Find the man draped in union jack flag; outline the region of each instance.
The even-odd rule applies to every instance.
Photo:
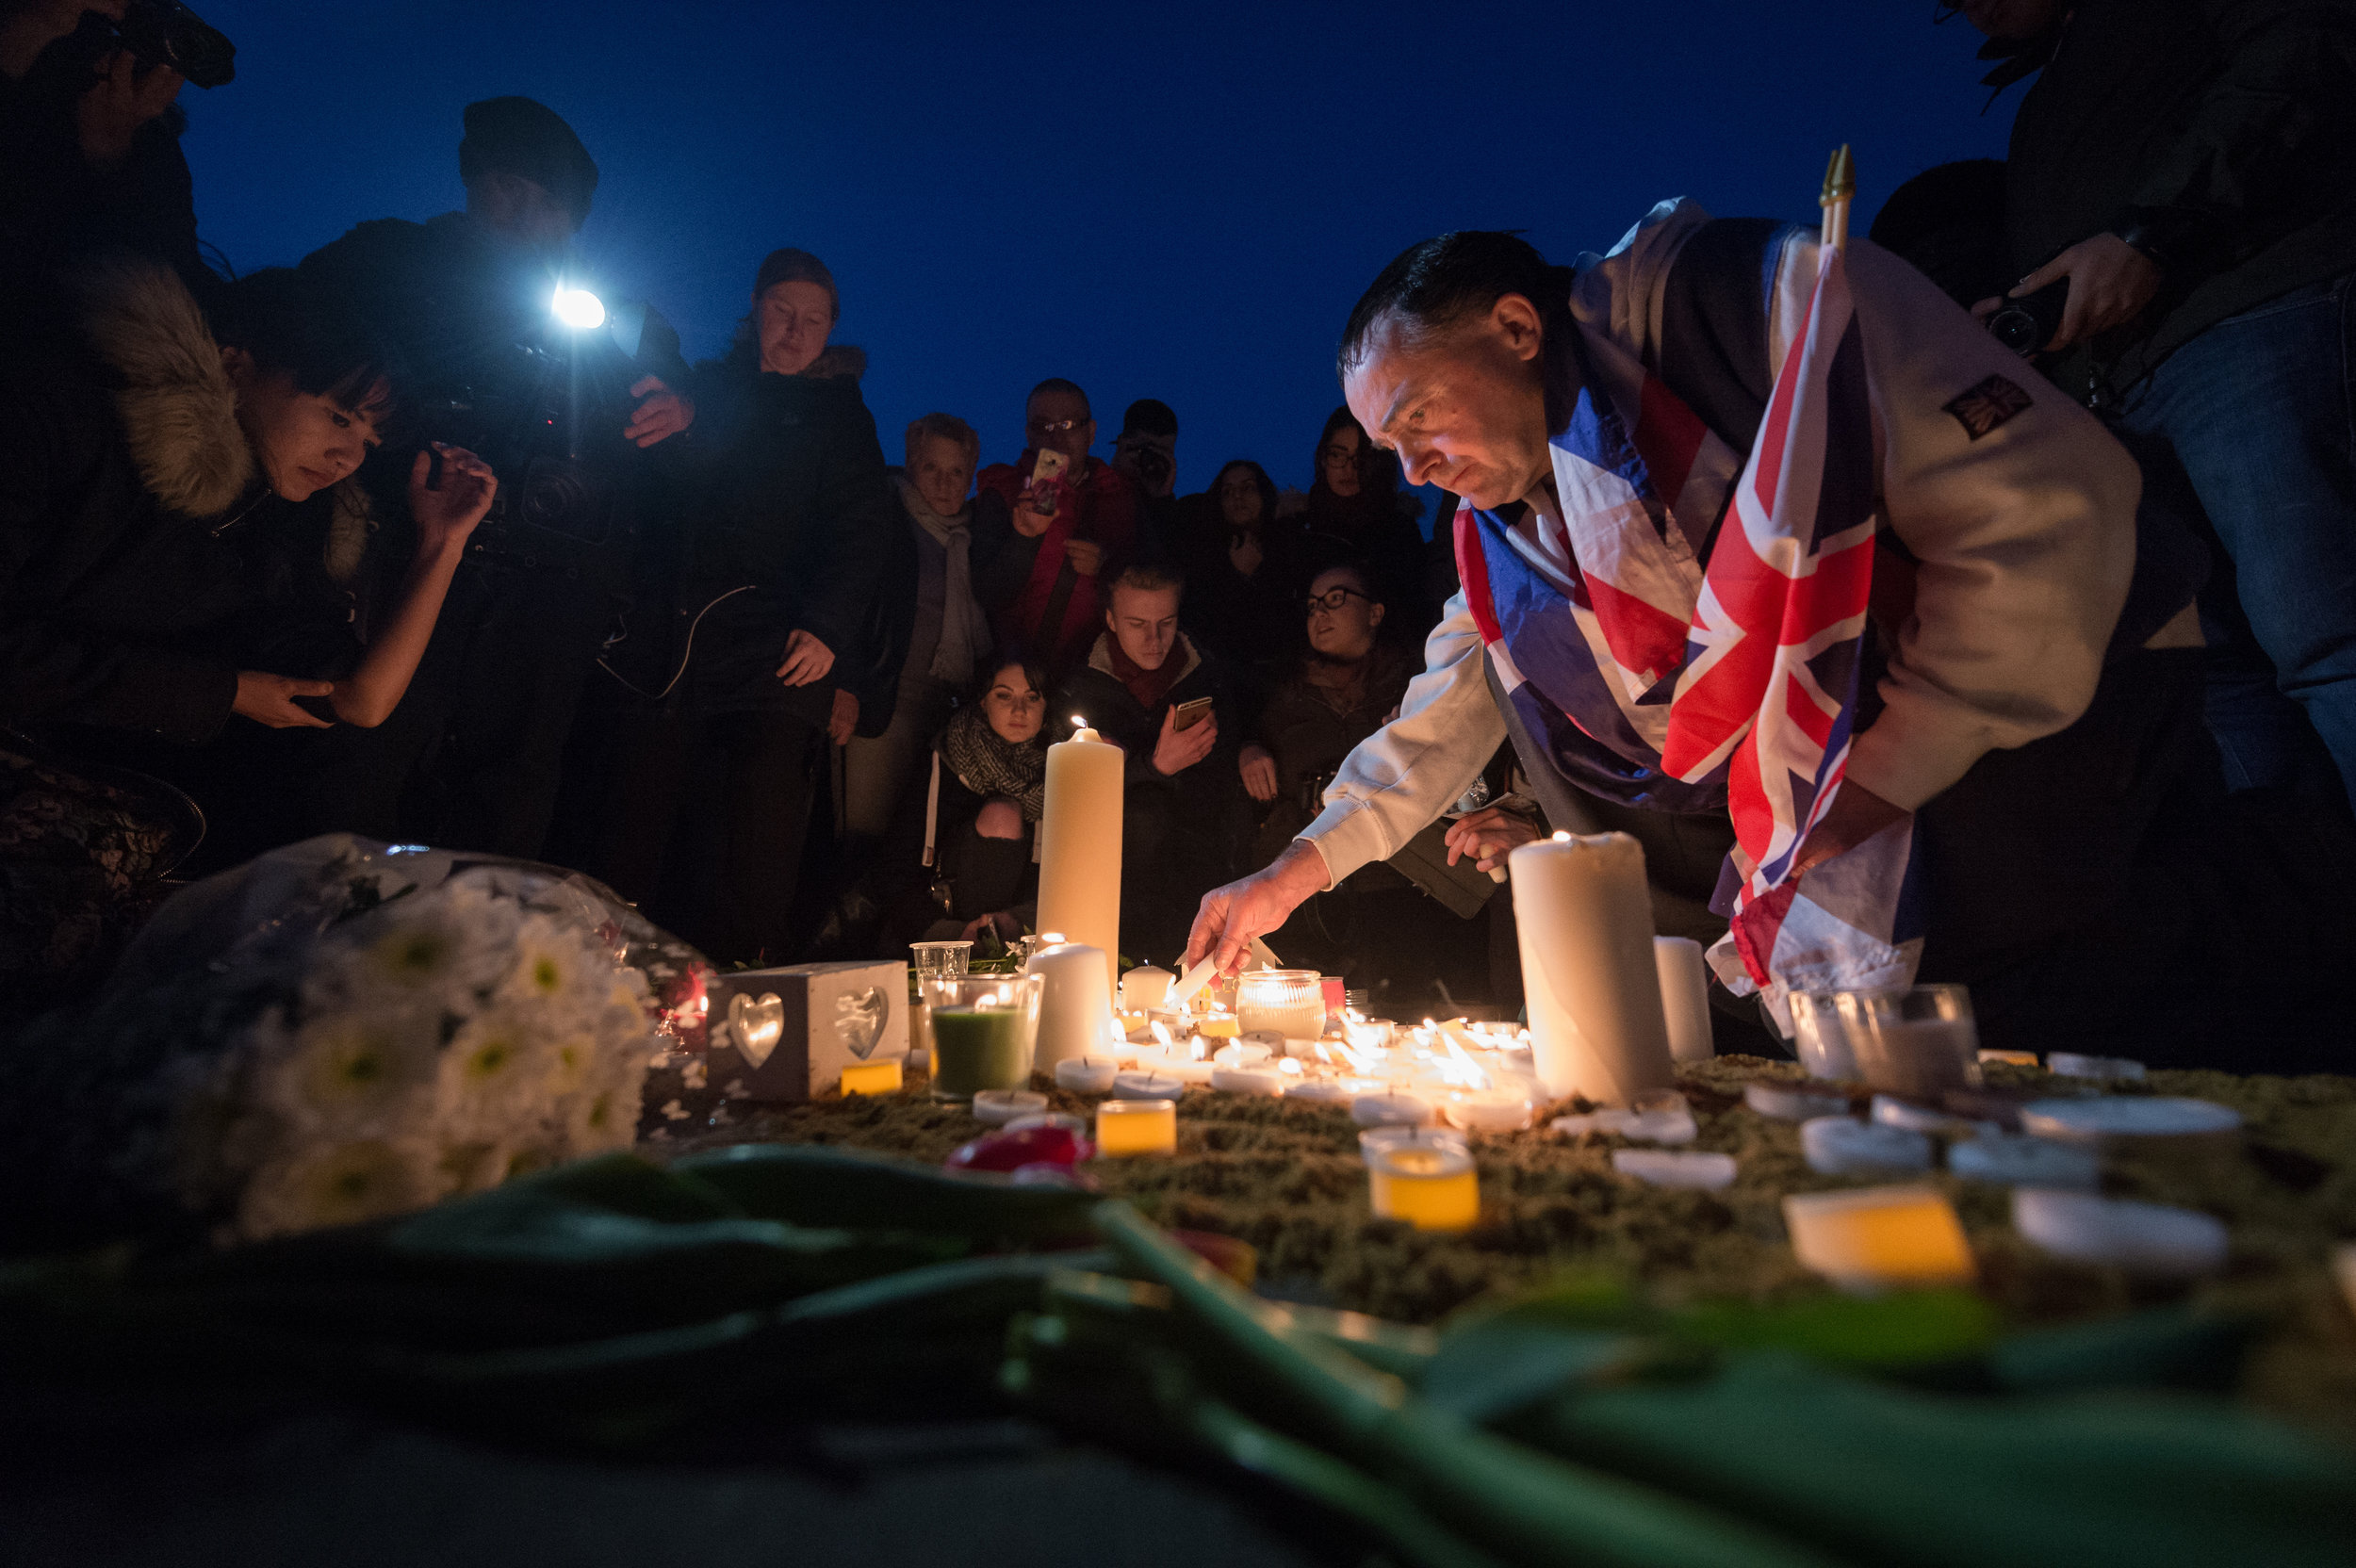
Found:
[[[2168,578],[2160,550],[2138,575],[2136,465],[2092,417],[2055,393],[1906,265],[1862,241],[1827,253],[1811,231],[1761,220],[1714,220],[1688,202],[1656,207],[1609,255],[1559,269],[1513,235],[1462,232],[1413,246],[1383,272],[1349,318],[1338,364],[1350,408],[1410,475],[1462,498],[1452,527],[1462,585],[1397,718],[1353,752],[1326,795],[1324,811],[1268,869],[1205,898],[1188,951],[1235,964],[1248,938],[1274,928],[1309,894],[1399,848],[1454,804],[1499,744],[1510,740],[1552,827],[1631,832],[1644,844],[1661,926],[1717,938],[1711,967],[1736,994],[1759,993],[1780,1023],[1787,991],[1950,978],[1971,984],[1986,1043],[2006,1046],[2059,1029],[2083,1045],[2101,1019],[2054,1002],[2119,941],[2131,867],[2188,760],[2199,699],[2195,580]],[[1458,823],[1449,842],[1491,866],[1534,831],[1488,813]]]

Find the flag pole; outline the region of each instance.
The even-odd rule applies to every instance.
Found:
[[[1855,171],[1849,145],[1844,143],[1831,155],[1820,199],[1824,213],[1821,242],[1826,248],[1845,248],[1850,204],[1856,189]]]

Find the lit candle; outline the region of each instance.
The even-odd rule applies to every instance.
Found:
[[[1024,972],[1040,975],[1043,981],[1034,1064],[1036,1070],[1048,1070],[1060,1062],[1103,1052],[1112,1035],[1111,990],[1105,956],[1092,946],[1069,943],[1041,949],[1027,961]]]
[[[1523,1130],[1530,1125],[1533,1111],[1528,1096],[1519,1090],[1501,1088],[1450,1090],[1439,1104],[1442,1117],[1456,1127],[1472,1133],[1501,1134]]]
[[[1931,1152],[1929,1138],[1920,1132],[1876,1123],[1861,1122],[1843,1115],[1812,1119],[1801,1124],[1802,1148],[1810,1168],[1823,1175],[1883,1171],[1918,1171],[1929,1168]]]
[[[1956,1214],[1945,1197],[1930,1189],[1916,1187],[1880,1187],[1789,1196],[1781,1203],[1794,1252],[1804,1266],[1847,1289],[1968,1283],[1975,1278],[1975,1266]]]
[[[1672,1086],[1674,1077],[1659,971],[1652,945],[1652,915],[1642,848],[1632,837],[1614,833],[1581,839],[1565,835],[1523,845],[1509,855],[1527,1001],[1534,1037],[1536,1073],[1551,1097],[1579,1094],[1597,1103],[1626,1104],[1639,1093]]]
[[[1677,1062],[1707,1061],[1714,1055],[1707,967],[1701,943],[1687,938],[1658,936],[1654,939],[1656,966],[1672,1057]]]
[[[1186,1086],[1184,1080],[1167,1071],[1147,1070],[1132,1070],[1119,1072],[1114,1079],[1113,1093],[1118,1099],[1135,1101],[1175,1100]]]
[[[843,1095],[878,1095],[897,1092],[904,1086],[903,1061],[895,1057],[849,1064],[842,1070],[841,1090]]]
[[[1250,1095],[1277,1096],[1284,1092],[1286,1081],[1284,1073],[1271,1067],[1214,1066],[1209,1080],[1209,1086],[1215,1090]]]
[[[1104,1094],[1112,1091],[1120,1068],[1118,1063],[1107,1057],[1090,1056],[1067,1059],[1056,1064],[1054,1074],[1058,1086],[1070,1092],[1084,1094]]]
[[[1175,1104],[1171,1099],[1108,1099],[1098,1107],[1096,1119],[1096,1140],[1099,1155],[1112,1157],[1175,1153]]]
[[[1378,1217],[1406,1221],[1420,1231],[1463,1231],[1478,1220],[1479,1198],[1475,1163],[1463,1145],[1436,1138],[1373,1144],[1364,1150],[1369,1171],[1369,1202]]]
[[[1261,1040],[1239,1039],[1216,1051],[1210,1059],[1218,1066],[1244,1067],[1255,1066],[1268,1062],[1274,1054],[1269,1045]]]
[[[1120,989],[1121,1008],[1126,1011],[1149,1012],[1166,1006],[1176,977],[1170,972],[1147,963],[1132,969],[1121,976]]]
[[[1048,746],[1041,825],[1038,920],[1040,930],[1060,933],[1069,942],[1097,948],[1104,970],[1107,997],[1115,981],[1119,939],[1125,754],[1082,725],[1071,740]]]
[[[973,1095],[971,1105],[973,1115],[986,1125],[1004,1126],[1020,1117],[1045,1111],[1047,1098],[1040,1093],[1020,1090],[979,1090]]]
[[[1428,1125],[1433,1118],[1431,1102],[1412,1094],[1400,1091],[1361,1093],[1350,1102],[1353,1121],[1363,1127]]]
[[[1235,1013],[1239,1032],[1268,1032],[1280,1037],[1316,1037],[1322,1032],[1325,1009],[1318,973],[1312,971],[1268,969],[1246,972],[1238,980]]]

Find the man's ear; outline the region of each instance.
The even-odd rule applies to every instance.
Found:
[[[1378,628],[1383,624],[1387,609],[1385,605],[1378,602],[1372,605],[1369,612],[1369,627]]]
[[[1499,297],[1492,308],[1490,322],[1492,329],[1516,357],[1528,361],[1538,357],[1543,337],[1541,317],[1535,304],[1525,296],[1515,293],[1508,293]]]

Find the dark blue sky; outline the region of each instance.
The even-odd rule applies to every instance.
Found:
[[[1161,6],[657,4],[319,6],[292,0],[198,0],[239,45],[239,79],[214,93],[185,92],[202,233],[241,270],[293,260],[366,217],[425,217],[461,204],[454,154],[465,103],[507,92],[539,97],[573,122],[603,170],[582,246],[616,296],[645,296],[673,319],[694,358],[721,351],[763,253],[788,243],[816,251],[837,273],[845,307],[837,338],[870,351],[866,393],[894,462],[906,421],[937,407],[973,421],[992,462],[1019,449],[1023,393],[1042,376],[1069,375],[1091,392],[1105,454],[1128,400],[1157,395],[1181,414],[1181,487],[1200,489],[1229,457],[1259,458],[1283,484],[1307,485],[1310,447],[1337,396],[1330,363],[1341,318],[1383,261],[1415,238],[1455,227],[1521,228],[1557,259],[1611,242],[1657,198],[1689,194],[1718,213],[1808,218],[1829,148],[1852,141],[1860,169],[1859,229],[1891,186],[1933,162],[2001,154],[2016,93],[1985,118],[1966,26],[1931,27],[1927,0],[1818,0],[1804,6],[1718,3]]]

